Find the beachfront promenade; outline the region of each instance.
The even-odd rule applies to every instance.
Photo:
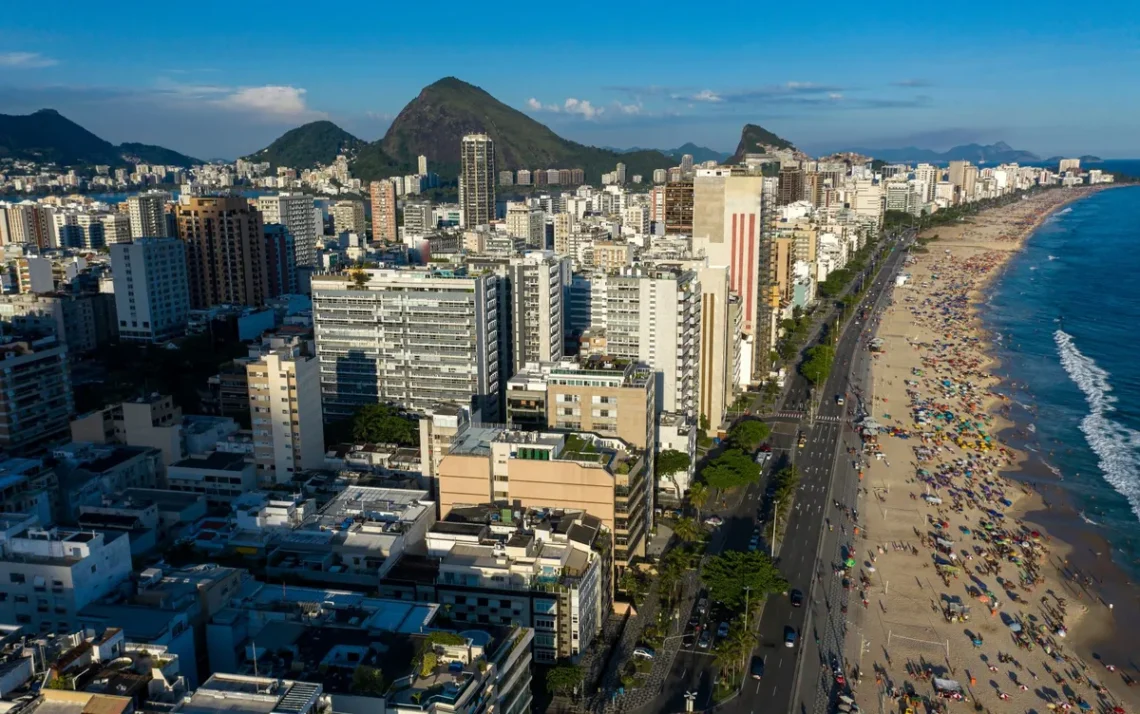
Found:
[[[740,713],[801,711],[812,714],[819,698],[828,706],[819,685],[819,662],[842,653],[841,594],[833,591],[830,577],[816,584],[812,579],[817,566],[829,572],[844,531],[851,533],[850,524],[841,526],[833,500],[853,505],[858,479],[844,448],[855,443],[850,421],[858,402],[850,398],[842,408],[835,403],[834,395],[862,389],[868,377],[869,365],[862,325],[849,320],[836,351],[835,367],[825,386],[815,394],[820,408],[814,423],[779,420],[773,424],[772,450],[798,467],[802,480],[795,507],[777,551],[781,569],[793,587],[807,595],[804,608],[792,608],[787,597],[770,597],[756,626],[760,643],[753,654],[765,659],[765,677],[758,682],[749,678],[738,696],[717,707],[717,711]],[[685,712],[685,692],[696,692],[695,709],[710,709],[716,670],[711,652],[692,645],[679,650],[654,711]],[[710,554],[727,550],[747,550],[766,484],[752,485],[728,507],[717,512],[725,521],[710,545]],[[859,307],[882,307],[882,298],[905,260],[905,243],[898,243]],[[800,406],[808,402],[809,384],[797,372],[791,377],[783,403]],[[801,634],[798,647],[788,648],[783,645],[784,626],[791,625]],[[804,428],[808,442],[803,449],[796,449],[797,431]],[[836,523],[834,531],[827,530],[825,517]],[[814,642],[818,630],[821,645]]]

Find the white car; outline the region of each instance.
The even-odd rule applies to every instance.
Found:
[[[719,526],[723,524],[723,519],[718,516],[714,515],[705,519],[704,523],[709,526],[715,527]]]

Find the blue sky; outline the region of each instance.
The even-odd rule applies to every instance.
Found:
[[[327,4],[283,0],[244,2],[201,0],[192,4],[140,2],[24,3],[0,23],[0,111],[14,114],[52,107],[109,140],[154,142],[201,157],[232,157],[259,149],[286,129],[326,117],[364,139],[380,138],[394,115],[426,85],[446,75],[465,79],[574,140],[597,145],[673,147],[688,141],[732,151],[744,122],[759,123],[812,152],[848,146],[947,148],[957,143],[1003,141],[1044,155],[1094,153],[1107,157],[1140,157],[1140,13],[1125,3],[985,2],[873,4],[819,0],[813,3],[718,2],[694,5],[673,0],[616,3],[501,5],[471,2]]]

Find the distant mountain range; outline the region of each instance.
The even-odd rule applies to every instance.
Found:
[[[202,161],[160,146],[137,143],[125,143],[117,146],[99,137],[52,109],[42,109],[28,115],[0,115],[0,159],[8,158],[41,162],[53,162],[61,166],[73,166],[103,164],[122,167],[128,163],[148,163],[189,167]]]
[[[621,153],[631,153],[643,151],[658,151],[663,154],[672,157],[678,165],[685,154],[692,155],[694,163],[702,163],[706,161],[715,161],[720,163],[730,157],[730,153],[717,151],[706,147],[699,146],[691,142],[688,142],[674,149],[647,149],[640,147],[634,147],[626,149],[611,147],[603,147]]]
[[[1028,151],[1014,149],[1004,142],[987,145],[973,143],[954,147],[944,152],[910,146],[901,148],[867,148],[861,147],[841,149],[845,151],[856,153],[893,163],[942,163],[965,160],[980,164],[992,164],[1016,162],[1021,163],[1041,162],[1040,156]]]

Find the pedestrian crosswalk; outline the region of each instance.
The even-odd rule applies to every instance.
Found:
[[[836,416],[817,416],[815,421],[821,422],[834,423],[838,423],[842,421],[842,417]]]
[[[784,411],[782,412],[778,412],[769,416],[776,418],[788,418],[799,419],[804,416],[804,412],[792,411]]]

